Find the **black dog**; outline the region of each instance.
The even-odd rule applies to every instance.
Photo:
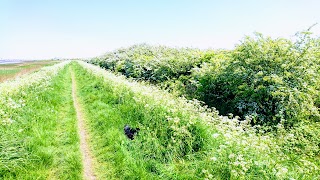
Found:
[[[124,132],[127,137],[131,140],[133,140],[135,135],[141,130],[138,128],[134,129],[136,128],[132,128],[128,125],[125,125],[124,128]]]

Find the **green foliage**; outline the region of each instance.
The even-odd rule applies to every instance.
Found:
[[[277,142],[285,153],[290,154],[294,157],[303,156],[309,159],[314,159],[319,158],[320,150],[320,124],[318,123],[307,124],[305,123],[301,123],[296,128],[285,131],[282,127],[278,127],[277,132],[278,137]],[[319,160],[318,163],[320,163]]]
[[[315,120],[319,118],[319,113],[318,109],[319,105],[319,59],[316,55],[319,51],[319,42],[305,33],[297,34],[298,39],[294,42],[284,39],[274,39],[257,34],[255,37],[246,37],[242,43],[231,53],[231,59],[221,67],[217,66],[215,62],[208,67],[204,66],[199,71],[195,72],[193,76],[196,80],[198,87],[197,93],[200,100],[204,100],[207,104],[218,108],[222,114],[231,113],[242,116],[252,116],[254,124],[275,125],[281,122],[288,127],[298,122],[303,121]]]

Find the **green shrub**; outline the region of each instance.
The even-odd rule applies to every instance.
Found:
[[[305,32],[297,35],[297,40],[293,42],[286,39],[274,39],[257,34],[255,37],[246,37],[242,43],[231,53],[231,60],[227,61],[223,66],[210,65],[209,67],[203,67],[198,71],[193,76],[198,84],[197,97],[211,106],[217,107],[222,114],[232,113],[242,116],[251,116],[253,119],[253,124],[275,125],[282,122],[287,126],[291,126],[297,122],[305,120],[314,119],[319,117],[318,106],[319,108],[319,56],[314,56],[319,50],[319,44],[317,39],[311,38],[309,33]]]

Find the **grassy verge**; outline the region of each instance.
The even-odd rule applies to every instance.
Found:
[[[81,158],[78,146],[79,141],[78,139],[75,114],[71,93],[71,78],[67,67],[60,71],[54,78],[47,77],[41,83],[26,87],[21,87],[14,93],[0,97],[0,115],[1,119],[0,126],[0,179],[81,179],[82,175],[82,171]]]
[[[293,130],[289,132],[280,127],[279,132],[274,134],[263,132],[263,128],[251,127],[249,118],[240,122],[237,117],[231,118],[219,116],[216,110],[203,107],[198,101],[188,101],[182,98],[175,97],[156,88],[135,82],[130,82],[123,78],[112,74],[96,67],[81,63],[85,69],[74,63],[79,92],[79,98],[82,102],[90,130],[92,147],[96,160],[96,170],[100,179],[316,179],[320,178],[319,168],[318,143],[316,139],[320,133],[313,128],[308,134],[302,135],[303,130]],[[132,141],[126,138],[123,132],[123,128],[125,124],[141,129],[138,136]]]

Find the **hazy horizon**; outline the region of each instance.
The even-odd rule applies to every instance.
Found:
[[[207,0],[191,1],[193,0],[155,1],[140,0],[134,1],[125,0],[121,1],[93,1],[75,0],[65,1],[59,0],[47,2],[39,0],[24,1],[20,0],[0,0],[0,21],[1,25],[0,32],[0,59],[41,59],[64,58],[87,58],[101,55],[108,51],[137,44],[145,43],[153,45],[162,45],[174,47],[190,47],[204,49],[212,48],[217,49],[232,49],[246,35],[251,35],[255,32],[259,32],[267,36],[291,38],[296,32],[304,30],[316,23],[320,22],[320,14],[317,9],[320,5],[320,1],[312,0],[300,1],[302,0],[260,1],[249,0],[236,2],[229,0],[225,1]],[[319,24],[312,29],[316,36],[320,36],[320,26]]]

